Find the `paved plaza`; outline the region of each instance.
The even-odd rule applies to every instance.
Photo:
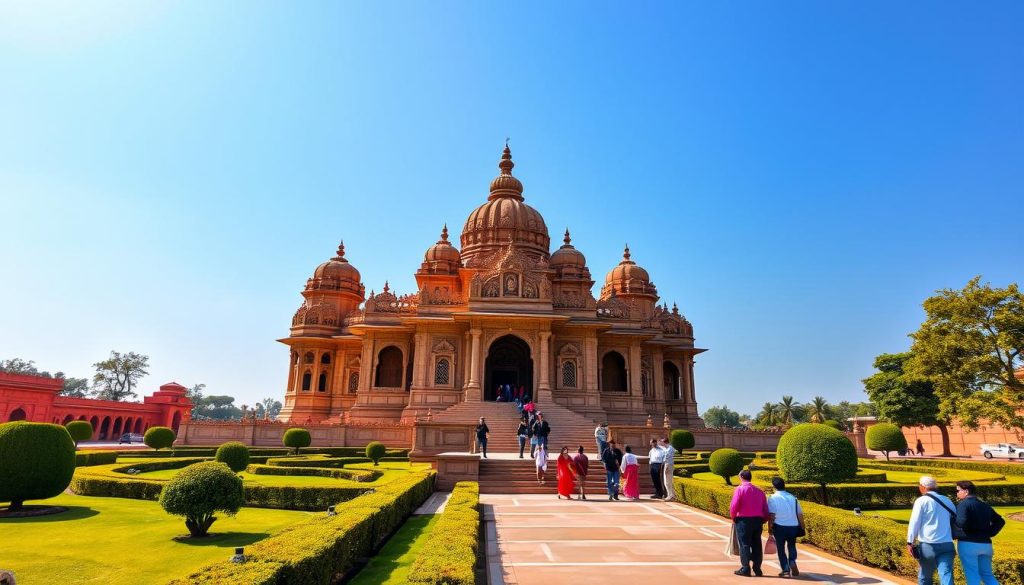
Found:
[[[496,585],[545,585],[553,582],[612,583],[617,585],[643,583],[750,583],[749,579],[732,574],[740,563],[724,553],[730,526],[727,520],[680,504],[645,500],[637,502],[610,502],[595,493],[589,501],[558,500],[552,495],[509,495],[487,494],[481,496],[487,539],[487,559],[490,582]],[[881,572],[802,547],[799,553],[800,580],[842,584],[875,585],[903,585],[910,582]],[[766,576],[778,580],[779,565],[775,555],[769,555],[763,567]]]

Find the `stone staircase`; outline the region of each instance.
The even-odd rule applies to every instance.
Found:
[[[483,416],[490,431],[488,446],[488,453],[518,453],[519,449],[516,433],[520,419],[519,413],[514,404],[501,402],[461,402],[433,416],[434,422],[466,424],[476,425],[479,417]],[[537,407],[551,427],[548,445],[549,451],[556,453],[564,446],[569,446],[573,454],[581,444],[590,458],[596,458],[596,443],[594,437],[594,432],[597,422],[556,404],[552,403]],[[529,444],[525,450],[528,455]]]
[[[524,454],[525,459],[490,458],[480,460],[479,479],[480,494],[549,494],[553,496],[557,493],[557,464],[555,459],[558,454],[552,454],[549,459],[544,485],[537,484],[535,463]],[[590,452],[589,472],[585,487],[585,492],[588,498],[607,499],[604,468],[594,454]],[[653,493],[653,487],[646,462],[641,462],[640,477],[641,496],[646,497]]]

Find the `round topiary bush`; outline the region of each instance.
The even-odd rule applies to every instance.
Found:
[[[884,452],[887,462],[889,459],[889,452],[896,451],[906,450],[908,446],[906,439],[899,426],[891,423],[879,423],[868,427],[866,434],[866,445],[868,449]]]
[[[827,493],[824,486],[829,483],[841,483],[856,476],[857,468],[857,454],[854,446],[844,433],[823,424],[801,424],[790,429],[781,437],[777,450],[777,462],[783,478],[788,482],[803,482],[819,484],[822,489],[823,502],[827,504]]]
[[[156,426],[148,429],[144,435],[143,440],[146,445],[156,450],[171,447],[176,437],[175,433],[171,428]]]
[[[0,424],[0,502],[10,502],[9,511],[17,511],[21,509],[25,500],[45,499],[59,495],[69,486],[75,469],[75,444],[67,430],[60,425],[20,421]]]
[[[217,450],[215,456],[215,461],[226,464],[231,470],[237,473],[245,470],[249,463],[250,458],[248,446],[240,442],[228,442],[221,445]]]
[[[76,449],[79,442],[84,441],[88,441],[93,436],[93,428],[90,422],[80,420],[67,422],[66,428],[75,443]]]
[[[678,429],[672,431],[670,437],[670,443],[677,452],[681,452],[686,449],[692,449],[695,445],[695,439],[693,433],[687,430]]]
[[[375,466],[379,465],[379,460],[385,455],[386,451],[385,445],[375,441],[368,444],[365,450],[365,453],[367,457],[373,460]]]
[[[170,514],[183,516],[187,527],[192,537],[206,536],[209,528],[216,519],[215,512],[223,512],[232,517],[244,503],[243,481],[223,463],[215,462],[202,462],[188,466],[172,478],[162,490],[159,499],[160,505]]]
[[[724,478],[726,484],[731,486],[731,477],[735,476],[744,468],[744,462],[742,457],[736,449],[726,448],[722,448],[711,453],[709,460],[709,467],[711,472]]]
[[[283,435],[283,445],[295,449],[295,454],[299,454],[301,448],[310,446],[311,442],[311,436],[308,430],[301,428],[289,428]]]
[[[842,424],[838,421],[829,419],[821,423],[830,427],[840,431],[846,431]]]

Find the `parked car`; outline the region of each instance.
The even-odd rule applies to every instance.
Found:
[[[1008,443],[1001,443],[997,444],[981,444],[980,449],[981,453],[986,459],[999,458],[1003,458],[1024,459],[1024,445]]]
[[[133,433],[126,433],[121,435],[119,442],[119,444],[128,443],[139,442],[143,442],[143,437],[141,434]]]

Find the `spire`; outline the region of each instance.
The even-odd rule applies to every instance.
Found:
[[[506,139],[506,144],[500,161],[498,165],[502,175],[511,175],[511,170],[515,165],[511,158],[511,152]]]
[[[523,201],[523,185],[518,179],[512,176],[512,170],[514,166],[511,155],[511,151],[506,140],[506,144],[499,163],[500,174],[491,182],[489,200],[493,200],[499,198],[511,198]]]
[[[345,250],[343,240],[341,240],[339,245],[337,249],[336,256],[332,260],[344,262],[348,261],[344,258]]]
[[[571,245],[571,241],[570,234],[568,227],[567,227],[565,231],[565,234],[563,240],[565,246],[567,246]]]
[[[622,263],[627,264],[634,264],[631,260],[631,255],[628,243],[625,246],[624,250]]]
[[[443,227],[443,229],[441,233],[441,240],[437,243],[448,243],[448,229],[446,223],[445,223]]]

